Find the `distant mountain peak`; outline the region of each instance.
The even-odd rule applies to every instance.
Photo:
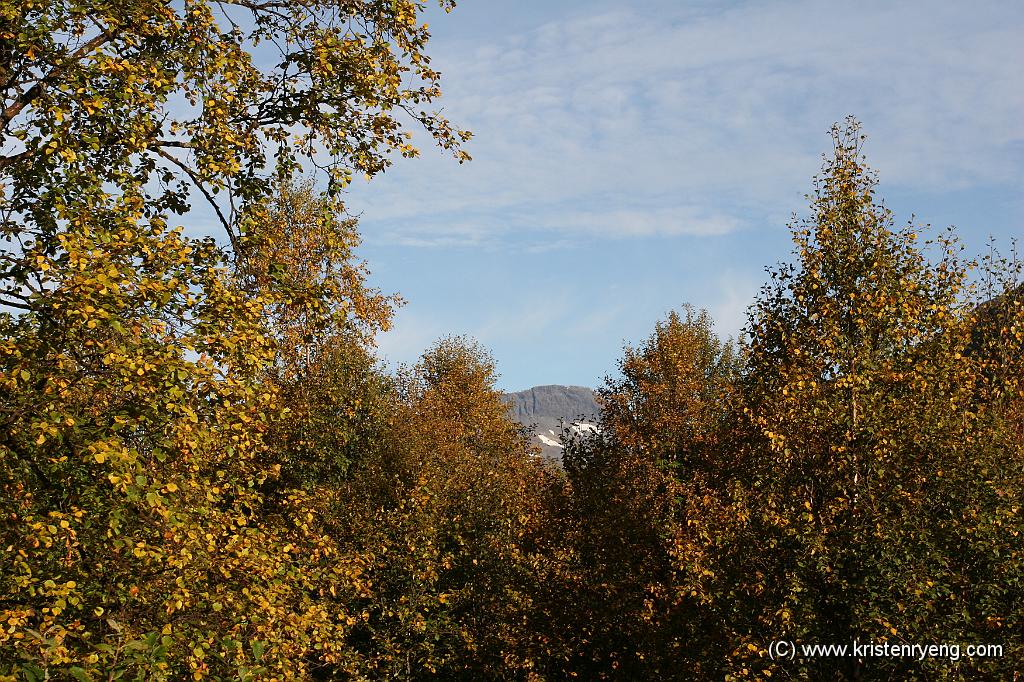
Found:
[[[600,409],[595,392],[585,386],[543,385],[512,393],[505,394],[504,398],[510,407],[511,417],[533,431],[533,443],[538,445],[545,456],[560,461],[563,448],[560,438],[560,423],[569,426],[582,433],[596,429]]]

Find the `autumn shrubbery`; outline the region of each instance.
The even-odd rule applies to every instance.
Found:
[[[19,3],[0,8],[0,149],[0,390],[0,679],[465,679],[939,679],[1012,677],[1022,657],[1021,535],[1024,308],[1014,260],[965,261],[952,234],[922,243],[917,227],[895,227],[862,160],[857,125],[837,128],[805,222],[794,225],[794,263],[778,267],[752,307],[744,337],[733,345],[716,338],[708,314],[687,308],[659,323],[602,388],[602,430],[570,442],[563,469],[538,461],[496,390],[494,360],[470,339],[440,339],[413,367],[387,372],[374,357],[373,335],[389,326],[396,300],[366,285],[366,267],[354,255],[359,231],[338,196],[355,171],[371,175],[413,149],[396,111],[403,111],[461,160],[467,133],[420,109],[439,95],[417,3],[226,3],[217,10],[245,16],[224,28],[210,3]],[[781,638],[807,642],[1002,643],[1005,655],[989,659],[769,659],[767,644]],[[224,232],[223,245],[173,226],[197,202],[207,202]],[[326,193],[301,177],[303,165],[326,172]],[[253,59],[255,45],[275,45],[280,62]]]

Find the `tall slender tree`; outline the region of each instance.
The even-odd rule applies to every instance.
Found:
[[[1006,643],[1014,651],[1021,645],[1003,628],[1020,614],[1020,593],[1006,584],[1019,584],[1022,567],[1018,529],[1009,530],[998,543],[992,539],[1013,515],[1022,482],[1019,445],[998,436],[1006,424],[993,418],[976,391],[982,365],[968,353],[976,311],[969,279],[973,263],[960,258],[961,245],[948,233],[922,245],[918,226],[894,227],[892,215],[876,198],[877,178],[863,163],[861,127],[852,119],[832,130],[834,149],[815,185],[809,219],[793,226],[796,264],[778,267],[752,308],[749,329],[749,366],[744,381],[744,411],[754,431],[745,477],[753,551],[748,589],[762,609],[755,618],[765,636],[820,643],[959,641]],[[1006,659],[961,661],[957,673],[946,660],[846,658],[796,661],[790,668],[811,676],[838,675],[847,679],[956,675],[965,670],[1007,673],[1013,667]]]

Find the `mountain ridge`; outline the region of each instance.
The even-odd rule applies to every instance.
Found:
[[[504,394],[503,398],[509,406],[511,418],[528,428],[532,434],[531,442],[540,448],[542,455],[561,462],[562,448],[560,436],[563,425],[581,431],[596,430],[600,409],[595,391],[587,387],[549,384]]]

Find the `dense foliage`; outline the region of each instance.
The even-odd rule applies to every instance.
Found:
[[[752,307],[738,358],[713,336],[705,316],[671,316],[640,349],[627,348],[620,379],[610,380],[604,391],[606,431],[566,455],[587,560],[581,565],[601,603],[616,604],[612,617],[605,608],[583,617],[627,638],[600,637],[583,657],[588,677],[621,677],[615,664],[631,666],[629,677],[860,679],[1010,679],[1021,669],[1024,568],[1024,443],[1021,439],[1021,387],[1024,353],[1024,298],[1017,261],[992,256],[980,263],[963,260],[956,237],[947,231],[922,245],[919,226],[898,227],[875,195],[877,180],[862,160],[860,127],[852,120],[833,129],[834,150],[816,181],[808,218],[793,225],[794,262],[777,266]],[[812,644],[956,644],[963,657],[900,655],[794,656],[793,660],[774,661],[771,643],[777,641]],[[1001,656],[966,656],[968,644],[1002,644]]]
[[[412,367],[389,373],[377,363],[372,344],[400,301],[366,285],[366,266],[354,256],[359,230],[338,197],[353,174],[383,171],[394,154],[413,156],[408,123],[462,159],[468,134],[423,108],[441,93],[427,54],[422,4],[408,0],[42,2],[0,0],[0,587],[0,680],[221,679],[909,679],[1012,678],[1024,659],[1024,524],[1020,510],[1024,488],[1024,293],[1014,259],[965,260],[952,233],[922,244],[921,228],[895,226],[863,161],[857,123],[837,128],[806,219],[793,226],[794,262],[772,270],[738,345],[721,341],[704,311],[671,313],[605,383],[601,431],[571,438],[562,469],[538,459],[496,390],[494,360],[471,340],[442,338]],[[771,642],[864,642],[1001,644],[1002,656],[951,659],[867,656],[772,658]],[[221,241],[200,235],[194,205],[213,215]],[[320,170],[321,185],[301,178]]]

